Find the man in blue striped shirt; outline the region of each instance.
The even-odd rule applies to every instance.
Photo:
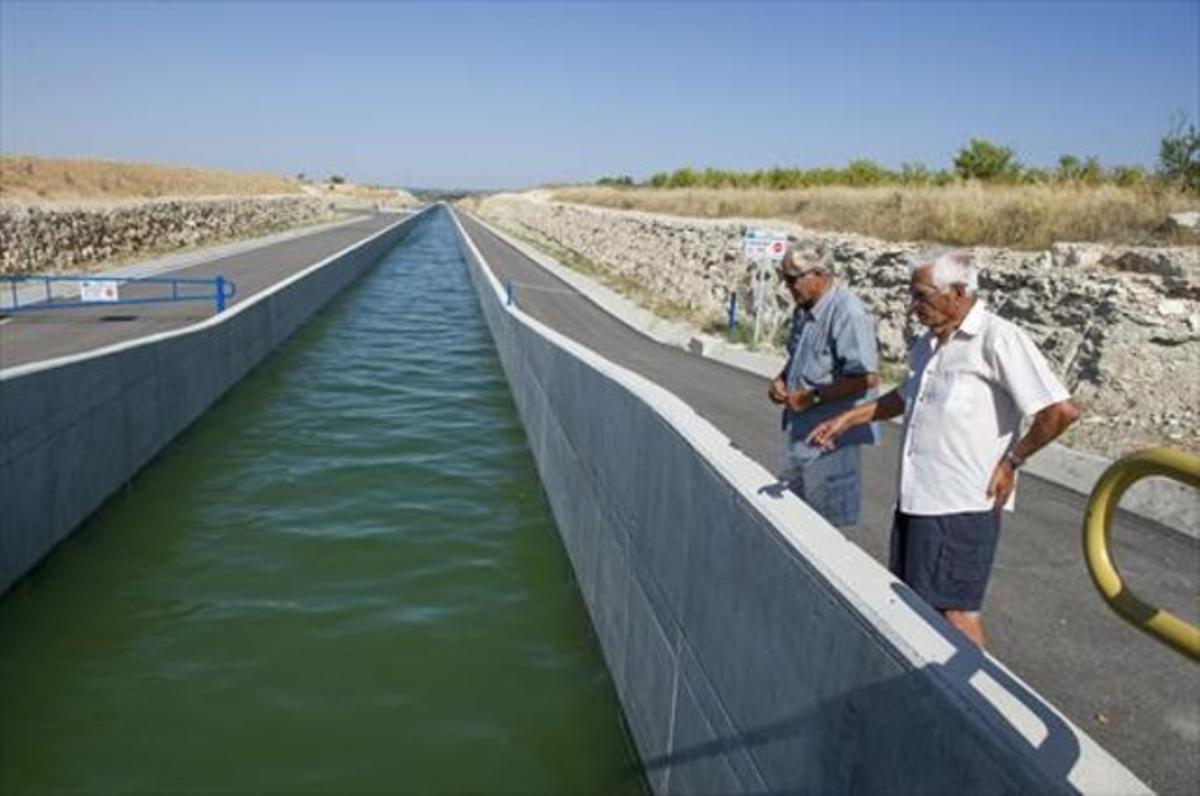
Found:
[[[878,380],[878,359],[874,319],[855,295],[836,282],[831,258],[790,245],[778,270],[796,305],[788,341],[788,362],[769,387],[768,398],[783,407],[782,425],[785,431],[785,470],[782,477],[797,495],[835,526],[846,527],[859,523],[862,501],[860,445],[878,443],[878,428],[868,424],[843,435],[830,450],[806,442],[814,427],[865,400],[872,400]]]

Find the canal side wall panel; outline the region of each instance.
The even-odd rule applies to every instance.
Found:
[[[419,221],[416,215],[303,271],[292,278],[196,326],[37,366],[24,366],[0,375],[0,594],[8,589],[221,396],[312,315],[389,251]]]
[[[864,553],[791,494],[763,489],[775,480],[672,394],[606,361],[506,304],[503,292],[460,225],[459,240],[567,552],[650,785],[657,793],[806,792],[1146,792],[1144,784],[1000,664],[981,653]]]

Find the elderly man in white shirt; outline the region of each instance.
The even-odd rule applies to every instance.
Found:
[[[817,426],[808,437],[814,445],[831,446],[843,432],[862,424],[905,415],[899,470],[898,501],[891,542],[890,569],[980,647],[986,642],[980,613],[999,533],[1001,507],[1011,504],[1018,469],[1026,460],[1078,419],[1080,411],[1027,334],[1015,325],[989,312],[976,295],[978,275],[966,254],[950,253],[917,265],[909,285],[913,312],[928,331],[911,349],[909,374],[904,384],[874,402],[859,405]],[[1032,416],[1030,429],[1020,437],[1021,420]]]

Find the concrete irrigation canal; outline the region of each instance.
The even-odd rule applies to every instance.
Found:
[[[866,545],[844,538],[795,497],[771,488],[759,441],[727,398],[742,388],[701,358],[660,352],[543,274],[483,226],[436,205],[408,218],[378,217],[200,268],[240,279],[237,303],[214,317],[183,317],[166,307],[117,326],[88,316],[5,324],[0,365],[0,703],[0,791],[489,792],[1146,792],[1148,784],[1172,790],[1192,776],[1187,764],[1164,773],[1164,739],[1152,721],[1140,726],[1153,741],[1114,749],[1088,736],[1069,674],[1048,696],[973,647],[881,568]],[[1183,569],[1196,545],[1179,541]],[[521,282],[515,304],[505,282]],[[1197,684],[1186,669],[1178,688]]]
[[[277,350],[0,603],[0,788],[4,793],[120,791],[531,792],[633,791],[642,785],[635,757],[623,734],[617,700],[595,645],[499,366],[445,215],[418,226],[370,271]]]

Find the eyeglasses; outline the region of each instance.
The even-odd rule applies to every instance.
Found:
[[[790,285],[805,277],[819,272],[822,269],[816,268],[803,271],[798,274],[792,274],[788,273],[780,274],[781,279],[785,284]]]

